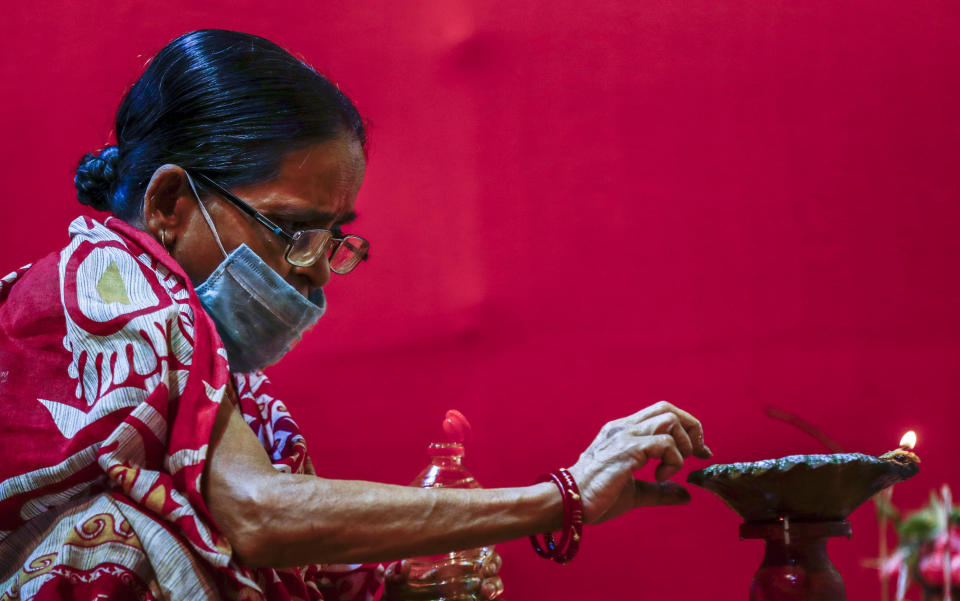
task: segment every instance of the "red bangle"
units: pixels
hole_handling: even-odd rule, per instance
[[[562,533],[559,542],[555,542],[552,534],[543,534],[544,543],[542,547],[536,536],[531,536],[530,540],[535,551],[541,556],[561,564],[568,563],[577,553],[582,535],[583,519],[583,504],[579,489],[572,475],[564,467],[556,471],[538,478],[536,482],[552,481],[560,490],[563,501],[564,523]]]

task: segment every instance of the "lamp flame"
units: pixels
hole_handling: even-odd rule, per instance
[[[915,448],[917,441],[917,436],[915,432],[911,430],[904,434],[900,442],[900,447],[911,450]]]

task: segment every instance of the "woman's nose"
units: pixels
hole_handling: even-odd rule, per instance
[[[309,266],[298,266],[294,267],[294,272],[298,275],[307,279],[311,288],[321,288],[327,285],[331,278],[331,272],[329,264],[329,259],[324,252],[319,259],[313,264]]]

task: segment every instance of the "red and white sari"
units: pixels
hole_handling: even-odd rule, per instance
[[[374,566],[317,566],[280,570],[249,568],[239,563],[211,518],[200,492],[210,433],[231,378],[238,394],[240,410],[279,471],[312,474],[304,440],[283,404],[271,396],[264,374],[231,375],[220,339],[181,268],[153,237],[113,217],[102,224],[83,216],[71,222],[69,246],[0,279],[0,575],[0,599],[252,599],[371,600],[379,587],[381,570]]]

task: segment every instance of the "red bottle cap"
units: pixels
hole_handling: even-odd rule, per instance
[[[442,426],[448,440],[453,443],[463,443],[470,437],[471,429],[470,424],[463,414],[454,409],[446,411]]]

